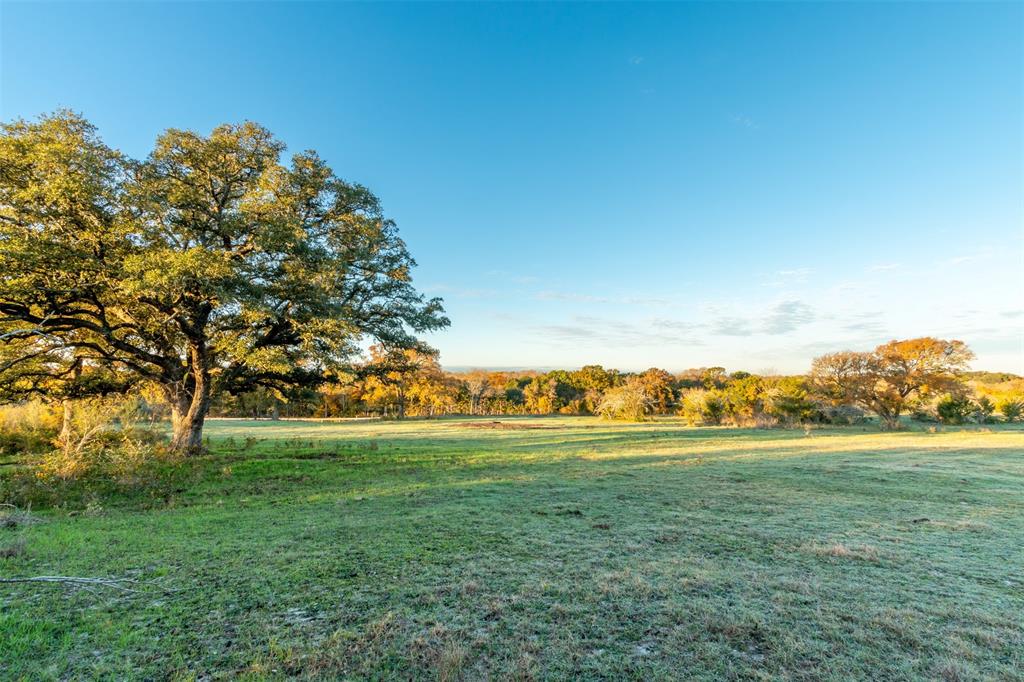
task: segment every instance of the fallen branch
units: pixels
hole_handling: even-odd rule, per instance
[[[127,578],[110,578],[66,576],[37,576],[33,577],[13,578],[0,578],[0,583],[18,583],[35,582],[65,584],[88,589],[94,587],[107,587],[129,592],[137,592],[133,588],[126,587],[123,583],[133,583],[137,581]]]
[[[19,526],[26,526],[42,522],[42,519],[31,514],[31,508],[23,510],[12,504],[0,503],[0,508],[9,509],[12,511],[0,512],[0,528],[16,528]]]

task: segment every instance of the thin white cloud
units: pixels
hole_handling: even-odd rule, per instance
[[[992,248],[985,247],[973,253],[963,254],[939,261],[938,265],[949,266],[955,266],[988,258],[992,255]]]
[[[743,318],[733,317],[722,317],[712,322],[710,326],[710,330],[712,334],[723,336],[751,336],[754,332],[749,320]]]
[[[470,298],[474,299],[483,298],[489,298],[495,296],[498,292],[492,289],[476,288],[466,288],[445,284],[433,284],[422,287],[425,293],[438,295],[449,296],[456,298]]]
[[[760,128],[760,126],[754,119],[747,115],[739,113],[734,113],[729,116],[730,120],[735,124],[741,127],[748,129],[755,130]]]
[[[942,261],[942,264],[947,265],[958,265],[976,260],[977,260],[978,256],[974,255],[964,255],[955,257]]]
[[[573,316],[567,323],[540,325],[532,327],[539,340],[550,345],[577,347],[615,348],[662,347],[669,345],[679,345],[694,346],[704,344],[701,339],[689,334],[689,329],[676,329],[650,321],[636,322],[629,322],[593,316]]]
[[[806,267],[778,270],[772,273],[769,279],[762,282],[762,286],[778,288],[796,285],[806,283],[810,275],[814,273],[813,269]]]
[[[771,311],[764,320],[762,329],[764,333],[772,335],[789,333],[815,320],[815,314],[813,309],[805,303],[793,300],[780,303],[774,306]]]
[[[852,315],[843,326],[843,330],[856,333],[871,335],[883,334],[887,329],[883,321],[884,313],[881,311],[871,311]]]
[[[628,305],[653,305],[662,306],[671,305],[672,302],[667,299],[655,297],[631,296],[617,296],[613,297],[593,295],[575,292],[564,292],[547,290],[535,293],[534,298],[538,300],[579,302],[580,303],[598,303]]]

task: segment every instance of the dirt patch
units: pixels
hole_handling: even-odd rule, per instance
[[[493,421],[483,421],[479,422],[469,422],[459,425],[464,428],[506,430],[522,430],[545,429],[552,429],[557,427],[546,425],[524,423]]]

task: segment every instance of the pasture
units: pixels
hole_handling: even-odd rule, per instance
[[[688,428],[674,418],[633,425],[570,417],[340,423],[212,421],[206,426],[212,452],[192,463],[183,483],[161,499],[129,497],[95,500],[82,507],[37,512],[40,523],[0,529],[0,548],[22,541],[24,550],[0,559],[0,576],[61,575],[132,577],[135,592],[26,583],[0,585],[0,679],[21,679],[572,679],[1023,679],[1024,657],[1024,430],[1005,428],[880,433],[869,427],[787,430]]]

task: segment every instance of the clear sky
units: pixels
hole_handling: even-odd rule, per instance
[[[164,127],[207,130],[219,123],[251,119],[266,125],[294,150],[314,148],[344,177],[376,191],[420,264],[414,277],[421,290],[444,297],[453,327],[431,337],[447,366],[577,366],[594,362],[625,370],[722,365],[730,369],[804,371],[815,354],[923,334],[964,340],[978,353],[978,369],[1024,370],[1024,3],[487,4],[19,3],[0,3],[0,117],[7,120],[70,106],[93,120],[108,143],[141,158]]]

